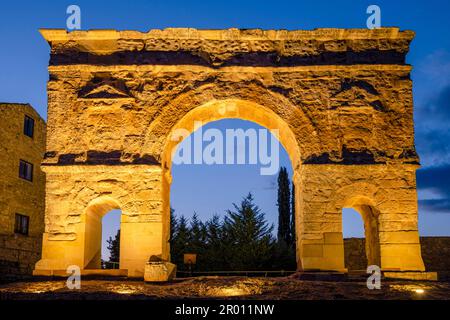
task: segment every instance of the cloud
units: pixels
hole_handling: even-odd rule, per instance
[[[443,88],[432,97],[428,98],[425,103],[417,103],[417,115],[423,118],[424,122],[418,124],[420,125],[425,126],[436,127],[429,124],[433,124],[428,120],[437,121],[440,125],[444,122],[448,122],[450,118],[450,84]]]
[[[449,214],[450,212],[450,199],[432,199],[428,200],[419,200],[419,207],[420,211],[422,211],[426,213],[434,213]]]
[[[416,144],[421,160],[423,168],[417,171],[417,185],[419,196],[419,210],[427,214],[439,213],[450,214],[450,127],[449,123],[450,117],[450,55],[442,51],[431,55],[425,61],[426,69],[421,70],[422,76],[423,77],[416,91],[422,90],[421,96],[425,98],[416,103],[415,114],[416,138]],[[423,94],[425,90],[427,94]]]
[[[416,129],[416,144],[418,152],[420,156],[422,167],[439,167],[444,166],[450,164],[450,132],[446,129],[441,128],[441,129],[435,128],[437,129],[425,130]]]
[[[418,66],[417,71],[420,77],[418,79],[422,79],[424,83],[431,83],[433,87],[439,90],[446,86],[450,84],[450,53],[446,50],[442,49],[434,52],[425,57],[422,62]]]
[[[417,171],[417,185],[419,192],[419,196],[422,195],[419,199],[419,208],[426,213],[450,213],[450,165],[446,165],[448,166],[424,168]]]
[[[426,167],[431,167],[444,166],[450,164],[450,67],[450,63],[442,65],[442,74],[446,75],[445,79],[435,80],[438,76],[434,70],[435,66],[431,68],[427,86],[431,85],[435,87],[428,91],[433,91],[446,81],[447,83],[432,95],[421,102],[417,102],[415,108],[416,145],[420,155],[422,164]],[[421,90],[426,92],[426,88],[418,87],[416,91]]]
[[[421,169],[417,171],[417,180],[418,184],[421,189],[426,189],[433,188],[441,191],[445,194],[450,195],[450,165],[440,167],[434,167]]]
[[[422,188],[418,189],[418,197],[419,201],[424,200],[428,200],[445,199],[446,197],[445,195],[440,192],[440,190],[433,187],[429,188]]]

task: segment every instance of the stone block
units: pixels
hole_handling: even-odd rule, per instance
[[[327,232],[325,233],[324,234],[324,243],[327,244],[342,244],[343,242],[343,237],[342,233],[338,232]]]
[[[412,280],[419,281],[436,281],[438,280],[438,276],[437,272],[383,272],[383,275],[385,278],[392,279]]]
[[[425,271],[424,263],[421,257],[421,251],[420,244],[401,244],[397,243],[395,244],[381,244],[381,255],[382,269],[392,271]]]
[[[144,277],[144,281],[149,282],[163,282],[170,281],[174,279],[176,274],[176,265],[169,262],[148,262],[145,266]]]
[[[323,255],[323,245],[321,244],[306,244],[302,245],[302,256],[305,257],[322,257]]]
[[[380,232],[379,235],[380,243],[404,243],[417,244],[419,241],[419,235],[418,231],[390,231],[388,232]]]

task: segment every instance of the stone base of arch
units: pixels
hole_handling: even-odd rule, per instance
[[[35,274],[44,274],[53,270],[65,270],[70,266],[77,265],[81,270],[100,269],[99,263],[101,243],[101,217],[109,211],[117,208],[121,210],[121,226],[120,269],[128,271],[128,277],[143,277],[145,265],[151,256],[163,257],[163,225],[161,191],[161,167],[157,165],[72,165],[68,166],[43,166],[47,178],[46,203],[46,228],[43,239],[42,259],[35,264]],[[91,217],[88,213],[90,208],[99,215]]]
[[[121,231],[124,235],[121,245],[121,258],[119,270],[126,271],[126,276],[140,278],[144,277],[144,271],[146,263],[151,255],[161,256],[162,252],[160,239],[162,235],[160,230],[162,229],[161,223],[157,224],[153,223],[130,223],[122,226]],[[99,267],[86,265],[83,257],[85,253],[85,246],[81,236],[81,240],[49,240],[49,235],[46,233],[43,238],[43,244],[42,259],[37,262],[35,266],[34,275],[52,275],[55,271],[60,273],[61,270],[66,270],[70,266],[79,266],[82,273],[90,274],[82,271],[99,270]],[[117,276],[124,276],[123,272],[117,274]]]
[[[381,263],[380,268],[384,271],[424,271],[425,267],[421,255],[421,250],[418,229],[418,216],[415,172],[417,165],[383,165],[304,165],[295,173],[296,187],[296,210],[297,238],[297,250],[298,270],[311,271],[317,270],[345,272],[343,239],[342,232],[342,209],[346,207],[370,206],[378,211],[377,216],[377,225]]]
[[[143,277],[145,265],[152,255],[170,262],[169,234],[170,216],[169,194],[170,182],[159,165],[120,165],[116,166],[94,165],[74,165],[70,166],[44,166],[47,176],[46,229],[43,239],[42,259],[36,264],[35,273],[40,274],[53,270],[63,270],[72,265],[77,265],[82,270],[95,268],[98,263],[99,233],[95,226],[105,212],[114,207],[122,209],[121,228],[121,250],[120,269],[128,270],[129,277]],[[377,210],[377,225],[382,271],[425,271],[421,255],[418,231],[417,199],[415,180],[416,165],[303,165],[295,171],[296,197],[297,260],[298,270],[309,271],[334,271],[345,272],[342,227],[342,208],[349,207],[371,206]],[[89,210],[99,213],[97,218],[89,218]]]

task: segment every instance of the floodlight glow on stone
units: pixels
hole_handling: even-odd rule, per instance
[[[415,293],[420,294],[424,294],[425,293],[424,289],[418,288],[420,289],[415,289]]]

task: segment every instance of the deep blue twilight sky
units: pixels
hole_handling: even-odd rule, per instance
[[[419,228],[422,235],[450,235],[450,132],[448,122],[450,118],[450,18],[450,2],[446,0],[406,1],[345,0],[335,1],[249,1],[239,0],[217,1],[111,1],[37,1],[4,1],[0,5],[0,101],[31,103],[46,120],[46,88],[49,47],[38,32],[38,28],[66,28],[66,8],[71,4],[80,5],[82,13],[82,29],[130,29],[144,31],[155,28],[176,27],[188,27],[214,29],[226,28],[299,29],[310,29],[324,27],[349,28],[365,28],[367,19],[366,8],[371,4],[380,5],[382,12],[382,26],[392,26],[414,30],[417,34],[407,61],[414,66],[412,76],[414,83],[416,141],[423,168],[418,173],[419,201]],[[271,222],[275,222],[277,214],[276,199],[276,177],[259,176],[259,166],[184,166],[173,168],[172,205],[178,214],[190,216],[195,210],[203,220],[215,213],[221,214],[250,190],[254,193],[256,202],[266,214]],[[361,222],[356,214],[351,212],[344,215],[344,233],[348,236],[362,235]],[[207,127],[256,127],[256,125],[236,120],[225,120],[211,124]],[[105,237],[110,235],[117,226],[117,214],[105,217]],[[281,148],[281,164],[290,168],[289,158]]]

